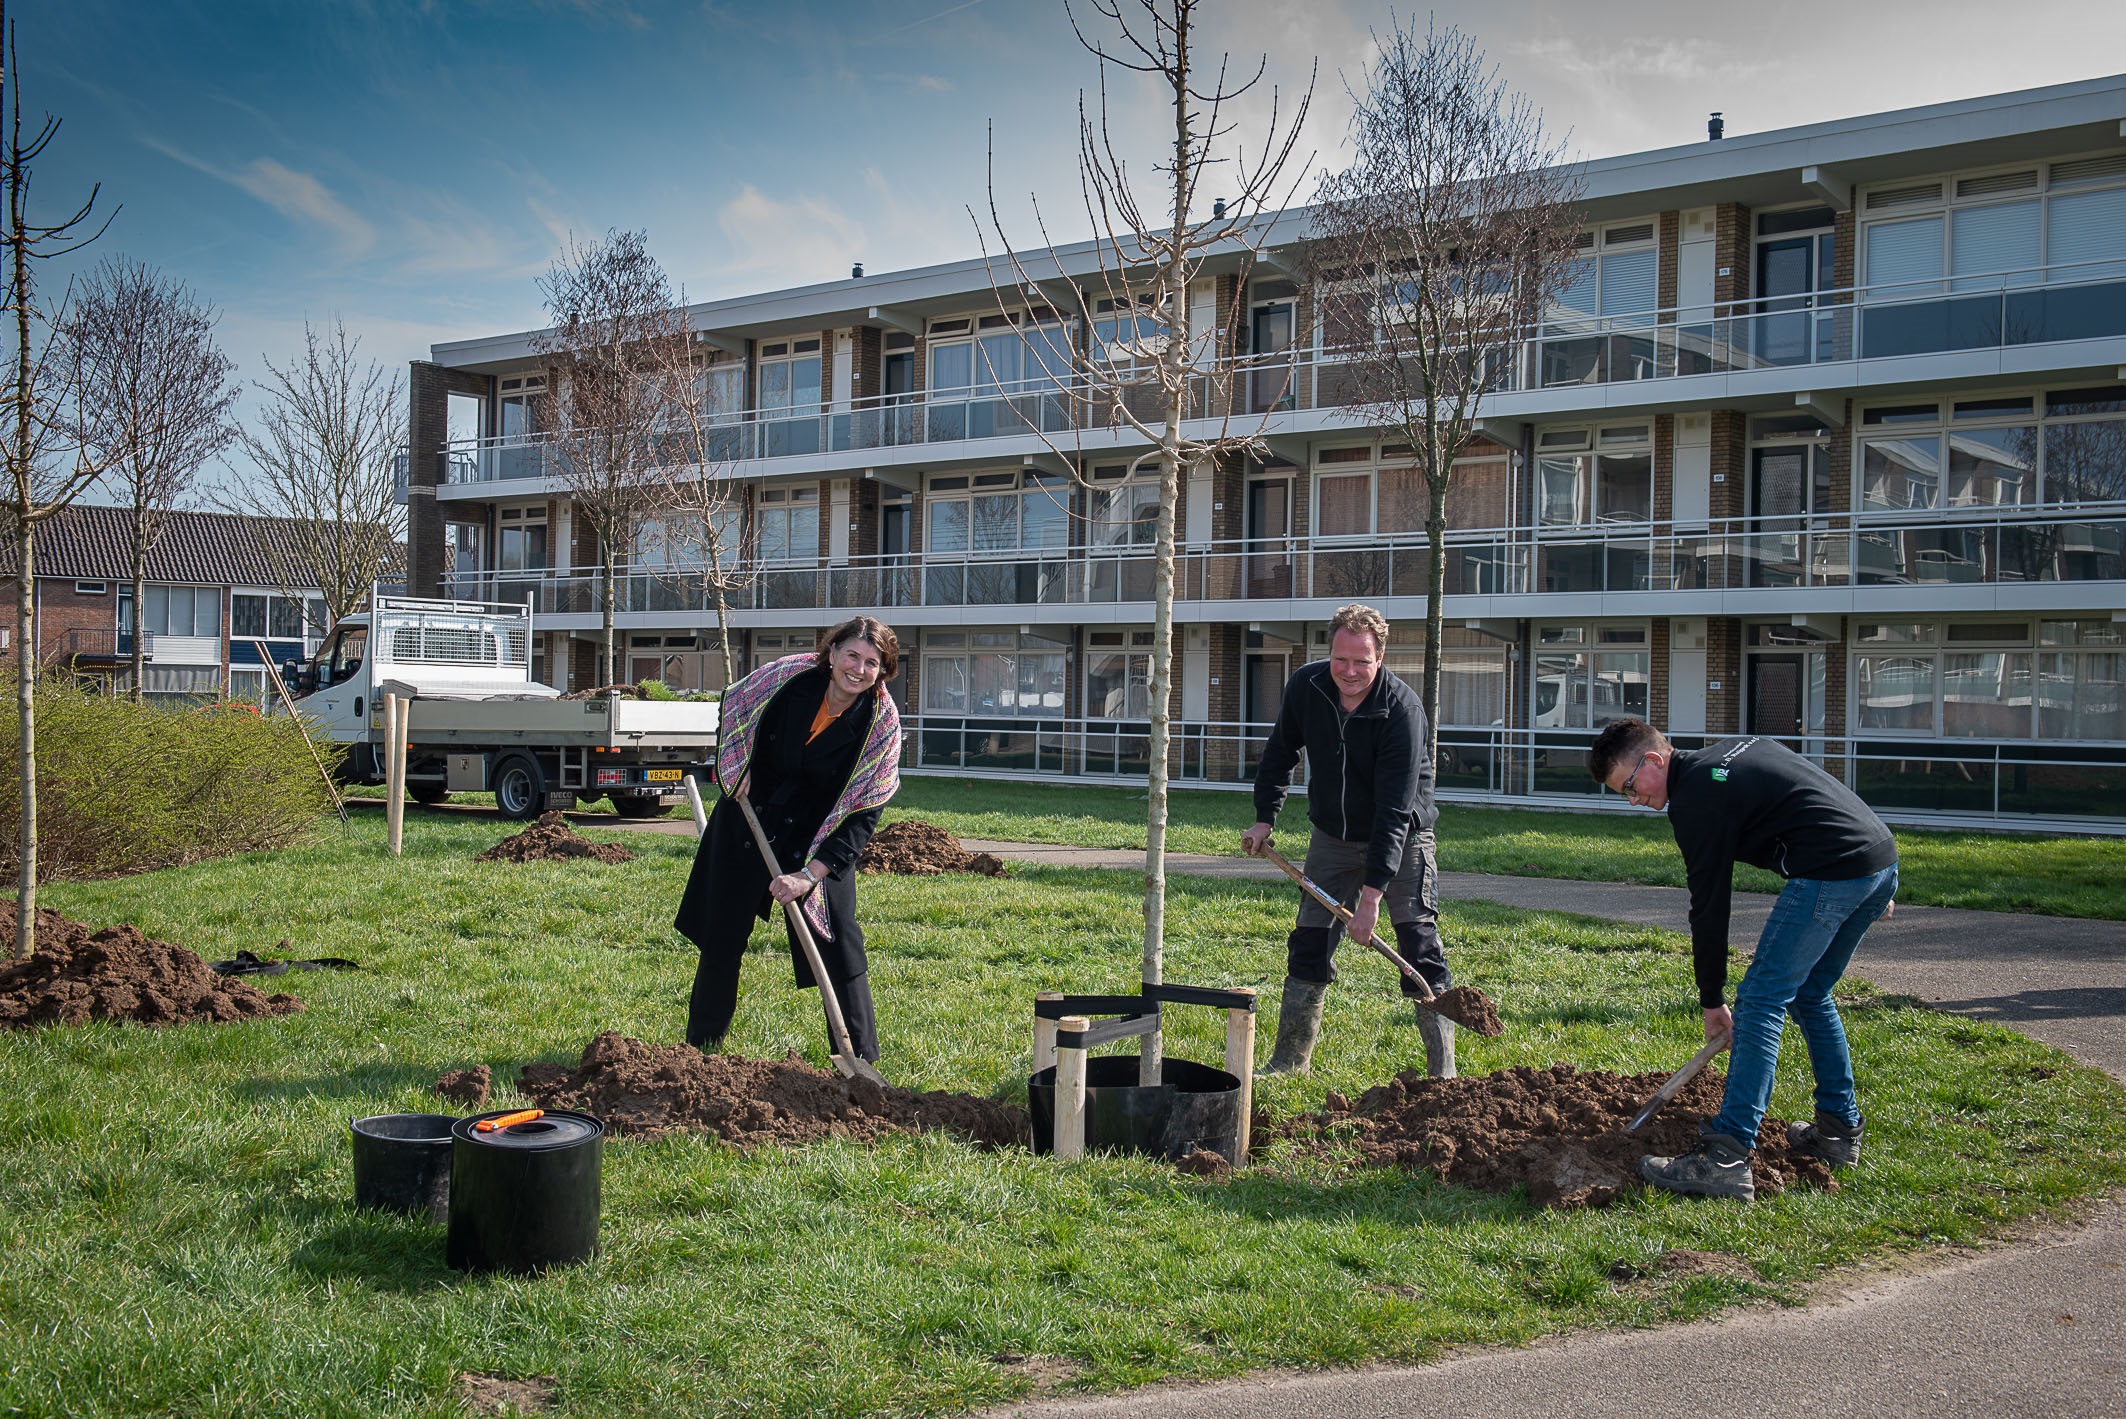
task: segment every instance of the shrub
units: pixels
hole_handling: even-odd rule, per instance
[[[286,716],[264,717],[249,706],[230,702],[139,706],[56,678],[38,682],[35,702],[38,767],[38,875],[41,880],[111,876],[288,843],[315,819],[328,802],[317,768],[295,722]],[[0,823],[19,822],[20,732],[9,732],[0,781]],[[18,869],[17,834],[10,825],[0,836],[0,869],[12,876]],[[11,678],[0,681],[12,710],[15,689]],[[328,768],[341,751],[320,743]]]
[[[675,701],[680,697],[661,679],[650,678],[639,681],[637,687],[647,701]]]

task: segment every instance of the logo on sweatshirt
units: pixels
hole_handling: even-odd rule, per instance
[[[1729,770],[1724,767],[1716,767],[1711,772],[1711,778],[1717,782],[1726,782],[1729,776]]]

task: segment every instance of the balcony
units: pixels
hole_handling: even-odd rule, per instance
[[[1666,309],[1621,316],[1563,316],[1485,351],[1494,405],[1510,396],[1708,375],[1725,375],[2126,337],[2126,264],[2114,260],[1887,286],[1847,288],[1767,301]],[[1087,383],[1042,382],[887,396],[734,415],[719,420],[704,439],[659,434],[649,456],[652,466],[761,465],[783,460],[919,447],[972,457],[983,442],[1127,431],[1130,418],[1156,424],[1162,417],[1155,389],[1115,392]],[[1349,355],[1333,350],[1301,350],[1241,359],[1192,381],[1183,412],[1185,420],[1240,418],[1280,421],[1305,411],[1330,411],[1350,406]],[[447,445],[441,452],[441,477],[448,487],[543,479],[561,474],[559,451],[549,436],[513,436]]]
[[[133,651],[133,637],[131,632],[108,627],[98,628],[73,627],[44,638],[40,656],[44,663],[79,667],[112,666],[130,662]],[[150,636],[145,658],[152,662],[154,637]]]
[[[1643,522],[1567,527],[1472,529],[1449,534],[1444,590],[1448,597],[1774,591],[1804,588],[2050,584],[2126,581],[2126,502],[1938,514],[1847,514],[1818,518],[1725,519],[1706,526]],[[840,609],[1110,607],[1151,602],[1155,561],[1143,548],[1084,547],[854,559],[840,565],[751,563],[725,597],[740,612]],[[1363,539],[1246,539],[1187,546],[1176,551],[1176,599],[1187,604],[1424,597],[1431,558],[1421,533]],[[540,616],[598,616],[603,606],[598,573],[498,572],[453,578],[444,591],[449,596],[529,605]],[[714,598],[699,580],[675,569],[633,566],[620,569],[617,612],[695,617],[713,615]]]

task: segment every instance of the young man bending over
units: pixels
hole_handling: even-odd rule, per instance
[[[1639,1174],[1649,1185],[1680,1193],[1755,1200],[1749,1159],[1770,1100],[1783,1019],[1790,1013],[1804,1036],[1815,1081],[1815,1121],[1788,1129],[1793,1149],[1839,1168],[1857,1161],[1863,1133],[1848,1045],[1831,993],[1868,928],[1889,909],[1898,884],[1897,850],[1890,830],[1855,794],[1825,771],[1770,738],[1725,738],[1696,751],[1679,751],[1645,721],[1627,718],[1609,723],[1594,741],[1589,761],[1591,776],[1635,804],[1666,812],[1687,866],[1694,965],[1707,1040],[1732,1036],[1722,1111],[1702,1128],[1699,1145],[1679,1158],[1643,1157]],[[1732,872],[1739,860],[1787,878],[1729,1011],[1724,1002]]]

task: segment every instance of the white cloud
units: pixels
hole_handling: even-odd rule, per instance
[[[240,172],[219,175],[291,219],[308,225],[329,236],[344,255],[364,254],[376,243],[375,227],[335,197],[314,175],[293,170],[270,158],[258,158]]]
[[[866,241],[865,226],[829,200],[812,196],[772,197],[749,182],[716,210],[716,221],[726,237],[729,254],[715,274],[720,279],[741,277],[774,286],[811,284],[845,277],[851,261],[863,257]]]

